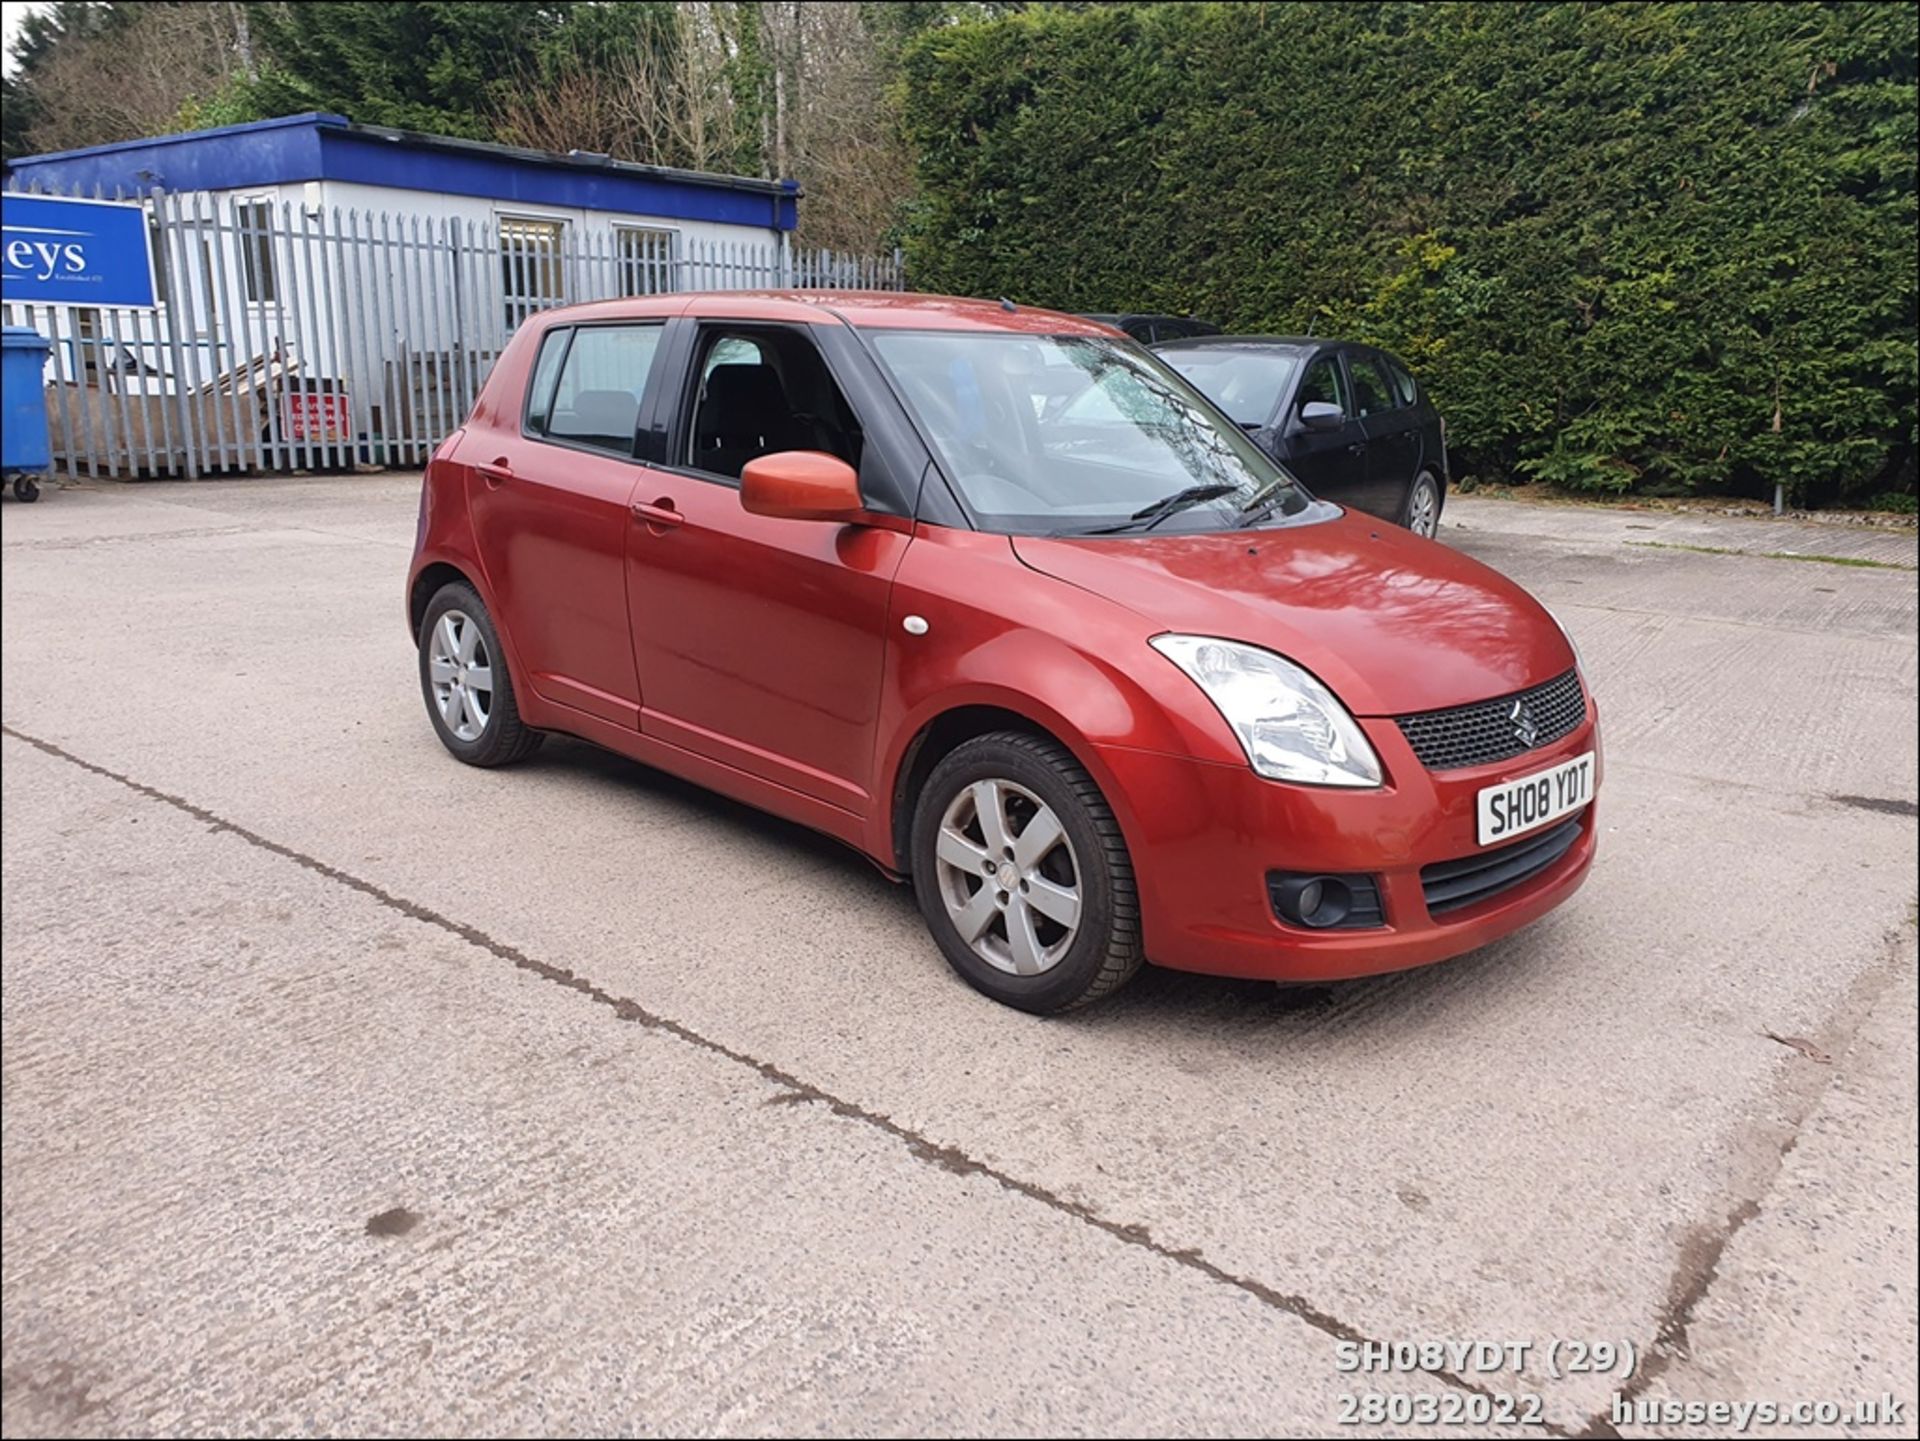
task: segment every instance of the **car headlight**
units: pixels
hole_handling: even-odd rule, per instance
[[[1577,671],[1584,680],[1586,673],[1584,658],[1577,642],[1564,623],[1554,611],[1543,605],[1549,616],[1560,630],[1574,656]]]
[[[1203,636],[1168,634],[1153,637],[1149,643],[1180,667],[1201,688],[1238,737],[1254,771],[1271,779],[1326,786],[1377,787],[1383,783],[1378,758],[1356,722],[1332,692],[1306,670],[1277,654],[1249,645]]]

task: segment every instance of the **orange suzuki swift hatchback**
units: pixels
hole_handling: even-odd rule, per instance
[[[1438,543],[1313,498],[1166,364],[1103,324],[1009,305],[891,293],[687,294],[557,309],[527,320],[499,359],[465,427],[441,444],[426,472],[406,609],[431,724],[458,759],[487,767],[524,758],[549,730],[583,738],[839,838],[913,886],[935,942],[965,981],[1010,1006],[1054,1012],[1113,992],[1147,959],[1175,968],[1286,980],[1354,977],[1453,957],[1536,919],[1574,893],[1592,864],[1601,763],[1596,712],[1569,639],[1545,608],[1504,577]]]

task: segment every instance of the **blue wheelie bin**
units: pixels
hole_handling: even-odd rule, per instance
[[[51,469],[51,452],[43,378],[45,364],[51,347],[48,341],[30,328],[7,326],[0,336],[0,433],[0,483],[11,481],[17,499],[27,503],[39,497],[39,479]]]

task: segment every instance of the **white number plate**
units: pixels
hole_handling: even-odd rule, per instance
[[[1593,798],[1594,753],[1588,753],[1547,770],[1481,789],[1477,797],[1478,816],[1477,839],[1482,847],[1509,840],[1545,825],[1586,806]]]

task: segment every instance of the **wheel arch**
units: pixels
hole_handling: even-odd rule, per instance
[[[408,600],[409,630],[417,643],[426,611],[434,595],[445,585],[458,582],[468,584],[486,602],[485,592],[473,576],[458,566],[444,560],[436,560],[421,567],[410,584]]]
[[[885,794],[888,804],[886,837],[887,859],[892,869],[901,876],[911,874],[911,830],[918,798],[933,770],[945,756],[970,739],[1009,730],[1038,737],[1062,746],[1093,779],[1126,838],[1133,826],[1124,801],[1094,749],[1059,717],[1037,715],[1033,707],[1017,708],[1007,696],[953,703],[925,720],[902,751]]]

